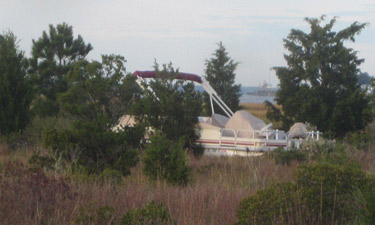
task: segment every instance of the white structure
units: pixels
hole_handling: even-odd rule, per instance
[[[321,133],[317,132],[307,132],[305,125],[298,123],[291,128],[291,132],[286,133],[283,131],[271,129],[272,123],[267,125],[260,119],[243,110],[233,113],[229,107],[223,102],[216,92],[204,78],[193,74],[183,73],[179,73],[177,79],[193,81],[199,83],[209,95],[211,104],[212,113],[212,117],[199,117],[199,122],[197,131],[200,137],[195,143],[201,145],[205,148],[206,154],[223,155],[228,155],[251,156],[258,155],[265,151],[269,151],[280,147],[288,149],[294,147],[298,148],[303,141],[308,138],[319,139]],[[138,78],[138,84],[142,87],[145,78],[156,78],[155,71],[137,71],[132,74]],[[215,114],[213,104],[214,102],[222,109],[226,116]]]

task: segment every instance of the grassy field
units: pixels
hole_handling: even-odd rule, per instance
[[[124,213],[134,208],[143,207],[146,203],[151,201],[162,202],[177,223],[183,225],[216,225],[233,224],[237,219],[236,213],[241,199],[254,194],[259,190],[267,187],[272,183],[294,181],[300,163],[292,161],[290,165],[277,165],[271,153],[258,157],[212,157],[204,156],[198,159],[189,155],[189,164],[191,168],[191,180],[186,187],[173,186],[162,181],[151,182],[142,173],[142,167],[140,163],[131,170],[131,175],[124,177],[107,177],[103,179],[98,176],[88,175],[78,172],[73,173],[70,166],[61,162],[56,163],[54,170],[41,169],[27,163],[34,152],[47,153],[46,149],[39,145],[35,145],[12,150],[5,144],[0,144],[0,224],[104,224],[110,224],[119,220]],[[346,153],[351,160],[357,161],[368,174],[375,174],[375,147],[372,140],[367,146],[362,146],[363,150],[357,150],[351,146],[347,146]],[[258,117],[264,119],[266,110],[263,104],[243,104],[246,110]],[[109,216],[109,220],[103,222],[99,212],[102,207],[108,207],[114,210]],[[370,139],[375,141],[375,124],[366,129]],[[356,139],[348,139],[354,143]]]
[[[69,172],[69,165],[64,169],[58,169],[50,171],[35,168],[27,163],[33,151],[43,151],[41,147],[25,150],[10,150],[3,143],[0,147],[0,206],[4,211],[0,213],[0,224],[101,224],[96,210],[104,206],[113,207],[114,211],[111,215],[111,221],[117,221],[126,212],[130,209],[143,206],[148,202],[152,200],[163,203],[170,213],[172,218],[180,224],[185,225],[195,224],[200,225],[209,224],[213,225],[226,224],[233,224],[236,220],[236,212],[241,198],[254,194],[258,190],[266,187],[273,182],[285,182],[294,180],[299,163],[293,162],[289,165],[277,165],[271,155],[266,154],[260,157],[210,157],[204,156],[199,159],[191,157],[189,163],[191,167],[191,183],[185,187],[174,186],[161,181],[151,182],[142,173],[142,167],[139,163],[132,171],[131,175],[120,179],[98,179],[98,176],[90,176],[83,174]],[[375,174],[375,156],[374,151],[351,151],[349,154],[352,159],[358,161],[369,174]],[[82,222],[82,218],[86,218],[85,222]]]
[[[243,109],[247,111],[253,115],[261,119],[267,123],[271,122],[267,119],[266,114],[267,110],[264,104],[262,103],[241,103],[240,106],[244,108]]]
[[[27,162],[32,153],[26,150],[11,151],[3,144],[0,148],[0,183],[1,187],[0,198],[1,202],[7,206],[6,212],[0,214],[0,224],[75,224],[77,220],[83,213],[92,217],[92,224],[97,224],[96,211],[99,207],[106,206],[114,207],[115,211],[113,220],[118,219],[123,213],[132,208],[144,206],[148,202],[152,200],[164,203],[174,219],[180,224],[186,225],[195,224],[233,224],[236,219],[236,210],[240,200],[244,197],[254,193],[259,189],[266,187],[271,182],[280,182],[292,180],[296,164],[289,166],[276,165],[273,159],[266,156],[253,158],[222,158],[202,156],[199,160],[191,156],[189,163],[192,169],[192,180],[187,187],[172,186],[161,181],[151,182],[142,174],[141,164],[132,169],[131,175],[123,179],[121,183],[99,180],[95,177],[82,174],[72,174],[67,170],[60,170],[48,171],[31,168]]]

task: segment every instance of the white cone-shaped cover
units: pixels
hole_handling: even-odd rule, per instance
[[[298,122],[300,123],[296,123],[290,128],[289,133],[289,137],[293,138],[306,137],[308,132],[305,124]]]
[[[236,131],[241,130],[259,130],[267,125],[263,121],[244,110],[239,110],[231,117],[227,123],[226,122],[225,128],[230,129],[232,129]]]
[[[212,125],[219,127],[224,128],[226,124],[229,120],[229,118],[225,116],[218,114],[213,114],[211,118],[212,118]]]

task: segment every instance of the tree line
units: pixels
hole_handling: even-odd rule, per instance
[[[209,96],[195,92],[194,84],[172,80],[179,72],[171,63],[160,66],[155,61],[154,70],[160,78],[147,83],[155,92],[150,92],[147,88],[143,90],[136,84],[135,79],[126,69],[124,56],[114,54],[102,55],[100,60],[87,60],[87,56],[93,48],[90,43],[86,43],[80,35],[74,38],[72,26],[65,23],[54,26],[50,24],[48,32],[44,31],[41,37],[32,41],[31,57],[27,58],[19,48],[16,36],[9,31],[0,36],[0,134],[4,136],[22,132],[34,118],[65,117],[69,124],[63,129],[52,126],[45,130],[43,137],[44,146],[55,155],[85,168],[90,173],[99,173],[109,168],[119,171],[124,175],[130,172],[129,168],[137,163],[140,149],[146,148],[145,164],[149,163],[149,168],[165,168],[156,175],[168,178],[168,171],[175,171],[179,165],[186,161],[186,156],[179,156],[185,153],[175,149],[190,149],[197,138],[196,131],[197,117],[202,114],[211,115]],[[346,133],[363,129],[373,118],[373,100],[360,87],[358,80],[364,78],[358,67],[364,60],[358,59],[356,51],[343,45],[347,41],[355,41],[355,35],[359,34],[367,25],[356,22],[338,32],[332,31],[336,18],[323,25],[324,17],[306,19],[311,29],[310,34],[293,28],[284,42],[284,46],[290,52],[284,56],[288,67],[275,67],[276,73],[280,81],[280,88],[276,95],[276,102],[283,108],[279,108],[266,101],[268,109],[267,117],[286,131],[294,122],[307,122],[329,137],[342,138]],[[230,57],[221,41],[212,56],[206,62],[205,77],[233,111],[239,110],[240,85],[235,84],[235,70],[239,64]],[[134,115],[138,123],[133,127],[125,127],[116,133],[112,129],[123,115]],[[145,145],[144,135],[147,127],[153,127],[156,136],[154,140],[169,147],[160,149],[155,145]],[[147,152],[153,152],[161,157],[155,160],[152,155],[147,156]],[[181,168],[182,174],[187,174],[187,168]],[[180,180],[186,184],[186,177]],[[173,156],[176,151],[181,154]]]
[[[179,72],[171,63],[160,66],[155,62],[154,68],[159,78],[146,84],[154,91],[150,93],[149,88],[141,89],[135,81],[135,77],[126,70],[126,60],[122,55],[102,55],[100,60],[87,60],[87,56],[93,48],[90,43],[86,43],[80,35],[74,38],[72,26],[64,23],[55,26],[50,25],[48,31],[43,31],[42,36],[32,42],[31,58],[27,58],[23,51],[19,49],[17,38],[11,31],[0,35],[0,93],[0,131],[2,136],[10,137],[14,134],[22,135],[22,131],[29,126],[34,117],[44,121],[50,118],[65,118],[67,125],[62,128],[50,124],[43,131],[43,146],[51,151],[51,156],[34,155],[31,161],[43,164],[51,164],[61,159],[73,164],[74,169],[97,174],[110,170],[128,176],[131,167],[139,161],[140,152],[144,149],[143,163],[147,174],[152,178],[162,177],[173,183],[186,184],[188,179],[187,157],[185,149],[192,149],[193,144],[198,137],[195,130],[198,119],[209,100],[200,93],[195,91],[194,84],[172,80]],[[217,89],[224,84],[228,87],[234,85],[234,71],[237,65],[230,58],[223,45],[220,43],[215,56],[221,61],[212,66],[216,58],[207,60],[207,77]],[[114,133],[113,129],[123,115],[133,115],[138,123],[132,127],[126,126]],[[233,78],[217,86],[212,79],[215,66],[227,68],[219,75]],[[150,137],[154,144],[144,146],[145,131],[152,126],[154,138]],[[234,94],[238,97],[234,100],[233,108],[238,107],[239,86],[235,86]],[[176,171],[180,171],[180,175],[175,175]],[[210,114],[208,107],[205,113]],[[205,97],[207,103],[203,103]]]

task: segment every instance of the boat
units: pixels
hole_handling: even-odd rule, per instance
[[[272,85],[268,83],[265,81],[263,81],[263,83],[258,85],[260,86],[258,88],[256,91],[246,93],[249,95],[264,96],[275,96],[277,91],[277,88],[272,88]]]
[[[272,129],[272,123],[268,124],[243,109],[234,113],[224,102],[204,77],[189,73],[179,73],[175,79],[190,81],[197,83],[209,94],[212,113],[210,117],[199,117],[196,131],[199,136],[194,145],[201,146],[205,149],[205,154],[209,155],[246,156],[255,156],[280,148],[287,149],[296,148],[300,148],[302,143],[308,139],[319,140],[322,134],[320,131],[307,131],[306,125],[299,123],[295,124],[288,132],[276,129]],[[143,88],[151,88],[143,86],[145,79],[157,79],[155,71],[135,71],[132,75],[137,77],[137,83]],[[213,103],[217,104],[226,115],[215,114]],[[120,121],[133,121],[127,116]],[[124,126],[127,124],[120,124]]]

